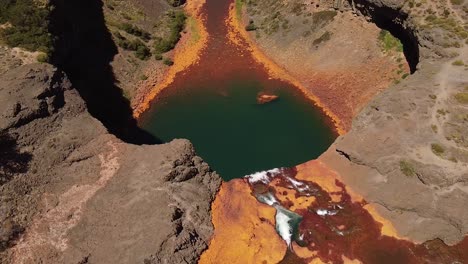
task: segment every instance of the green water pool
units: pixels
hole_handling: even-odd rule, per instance
[[[270,81],[265,84],[248,77],[239,75],[238,79],[196,85],[190,83],[178,84],[177,90],[169,93],[163,93],[141,120],[141,126],[146,130],[164,142],[168,142],[176,138],[186,138],[192,142],[198,154],[215,170],[226,180],[237,178],[257,171],[286,166],[294,166],[317,157],[327,149],[336,137],[323,114],[293,88],[281,82]],[[265,90],[280,97],[276,101],[264,104],[257,104],[256,98],[258,93]]]

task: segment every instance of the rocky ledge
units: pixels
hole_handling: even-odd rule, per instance
[[[221,181],[218,177],[201,158],[197,157],[190,142],[179,139],[164,145],[133,145],[123,142],[107,132],[103,125],[89,114],[85,104],[64,73],[48,64],[34,64],[20,67],[10,71],[0,77],[0,223],[0,263],[160,263],[194,263],[206,247],[213,231],[210,208]]]
[[[464,208],[468,201],[468,131],[467,127],[468,115],[467,101],[461,98],[466,95],[468,79],[466,62],[468,53],[466,23],[466,5],[459,3],[448,4],[431,1],[369,0],[337,1],[317,1],[305,4],[294,1],[280,1],[273,3],[266,1],[246,2],[245,13],[254,27],[250,37],[275,63],[282,66],[293,75],[311,65],[303,75],[295,75],[328,109],[345,123],[348,132],[341,136],[319,159],[338,174],[349,188],[362,195],[367,202],[376,207],[378,212],[392,223],[400,236],[420,243],[438,237],[448,244],[454,244],[463,239],[468,232],[468,213]],[[376,26],[389,31],[401,41],[403,51],[411,74],[404,74],[390,83],[380,82],[391,77],[374,70],[383,66],[384,70],[392,70],[392,63],[400,63],[398,57],[390,58],[388,63],[380,63],[375,67],[369,62],[374,58],[385,57],[392,54],[379,49],[379,30]],[[338,68],[346,68],[347,79],[342,82],[337,78],[328,79],[324,85],[319,79]],[[277,33],[271,31],[275,20],[268,20],[273,13],[276,20],[282,21],[275,12],[288,18],[286,26]],[[328,22],[315,22],[326,17]],[[367,72],[355,72],[356,67]],[[335,54],[345,54],[339,58]],[[310,30],[301,35],[301,31]],[[346,122],[351,117],[353,122]]]

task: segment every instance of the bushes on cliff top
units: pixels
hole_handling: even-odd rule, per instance
[[[176,7],[182,5],[186,3],[186,0],[166,0],[168,3],[174,7]]]
[[[151,34],[148,32],[134,25],[128,23],[124,23],[120,25],[120,29],[123,30],[129,34],[139,37],[146,41],[149,41],[151,38]]]
[[[117,45],[122,48],[126,50],[134,51],[136,57],[142,60],[144,60],[148,59],[151,55],[151,53],[149,49],[140,39],[136,38],[132,40],[128,40],[119,33],[117,32],[115,35],[117,39]]]
[[[403,46],[400,40],[392,35],[391,33],[386,30],[381,30],[379,34],[378,38],[381,44],[382,49],[385,51],[395,50],[399,52],[403,52]]]
[[[50,8],[52,7],[48,6],[40,7],[35,0],[0,0],[0,24],[4,24],[4,28],[0,30],[0,37],[5,44],[11,47],[21,47],[30,51],[42,51],[48,54],[52,49],[53,43],[52,36],[48,31]]]
[[[154,47],[156,53],[164,53],[169,51],[173,49],[181,37],[181,33],[184,28],[187,17],[183,11],[178,10],[176,11],[172,11],[168,13],[169,19],[169,27],[170,31],[167,37],[164,38],[160,37],[155,38]]]

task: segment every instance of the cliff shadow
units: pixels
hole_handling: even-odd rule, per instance
[[[117,86],[115,77],[110,63],[118,52],[117,48],[105,23],[102,0],[53,0],[54,9],[51,16],[50,30],[56,37],[55,41],[56,45],[52,57],[52,62],[66,72],[74,87],[85,101],[90,114],[102,122],[109,132],[126,142],[136,144],[158,144],[162,141],[139,128],[136,121],[133,117],[129,100],[123,96],[122,90]]]
[[[372,22],[382,29],[389,31],[392,35],[400,40],[403,45],[403,51],[410,69],[411,74],[417,70],[417,66],[419,62],[419,41],[412,28],[405,24],[409,15],[396,9],[393,9],[384,5],[379,6],[366,0],[349,0],[351,5],[355,4],[357,10],[366,16],[370,18]]]
[[[6,131],[0,131],[0,186],[6,183],[12,179],[15,174],[24,173],[28,171],[30,160],[31,162],[32,156],[30,153],[22,153],[18,150],[17,145],[16,139],[12,138]]]

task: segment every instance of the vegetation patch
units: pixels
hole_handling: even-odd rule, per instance
[[[255,25],[253,20],[250,20],[249,23],[245,28],[246,31],[255,31],[257,29],[256,25]]]
[[[174,7],[175,7],[185,4],[186,0],[167,0],[168,3]]]
[[[331,33],[327,31],[318,38],[313,41],[313,45],[318,45],[329,40],[330,40],[331,36]]]
[[[464,104],[468,104],[468,93],[464,92],[459,93],[455,94],[455,96],[454,96],[456,100],[460,103]]]
[[[180,10],[175,11],[171,11],[168,15],[170,19],[169,26],[170,31],[168,36],[155,38],[154,47],[154,52],[159,54],[167,52],[173,49],[181,38],[181,33],[185,26],[187,18],[184,12]]]
[[[452,65],[457,66],[463,66],[464,64],[465,63],[461,60],[457,60],[453,62],[452,61]]]
[[[434,144],[431,144],[431,149],[434,154],[438,156],[441,156],[445,151],[445,149],[440,145],[436,143],[432,143]]]
[[[127,39],[118,32],[114,33],[114,34],[117,39],[116,42],[118,46],[125,50],[135,51],[134,52],[136,57],[142,60],[144,60],[148,59],[151,55],[151,53],[148,47],[140,39],[136,38],[132,40]]]
[[[49,61],[49,55],[45,53],[43,53],[41,52],[36,58],[38,62],[43,63],[45,63]]]
[[[128,23],[124,23],[119,26],[119,28],[122,30],[128,33],[129,34],[139,37],[146,41],[149,41],[151,38],[151,34],[148,32],[138,27]]]
[[[172,66],[174,63],[171,59],[167,58],[164,58],[163,61],[164,64],[168,66]]]
[[[52,7],[48,5],[40,7],[38,1],[30,0],[0,0],[0,24],[3,24],[3,28],[0,28],[0,39],[7,45],[11,47],[20,47],[30,51],[41,51],[49,55],[53,48],[53,37],[48,31],[50,14]]]
[[[378,39],[380,41],[381,45],[383,51],[387,52],[393,50],[400,52],[404,51],[403,50],[403,45],[400,40],[392,35],[389,31],[385,30],[381,30],[379,34]]]
[[[400,170],[404,175],[409,176],[407,177],[414,176],[416,174],[415,170],[412,165],[408,162],[404,160],[401,160],[399,164],[400,166]]]
[[[468,33],[463,26],[454,19],[453,18],[448,16],[446,17],[438,17],[433,14],[429,14],[425,19],[427,23],[426,27],[433,28],[440,28],[446,30],[446,31],[455,35],[462,39],[464,39],[468,38]]]
[[[242,10],[244,3],[244,1],[242,0],[235,0],[235,4],[236,14],[239,21],[242,19]]]

